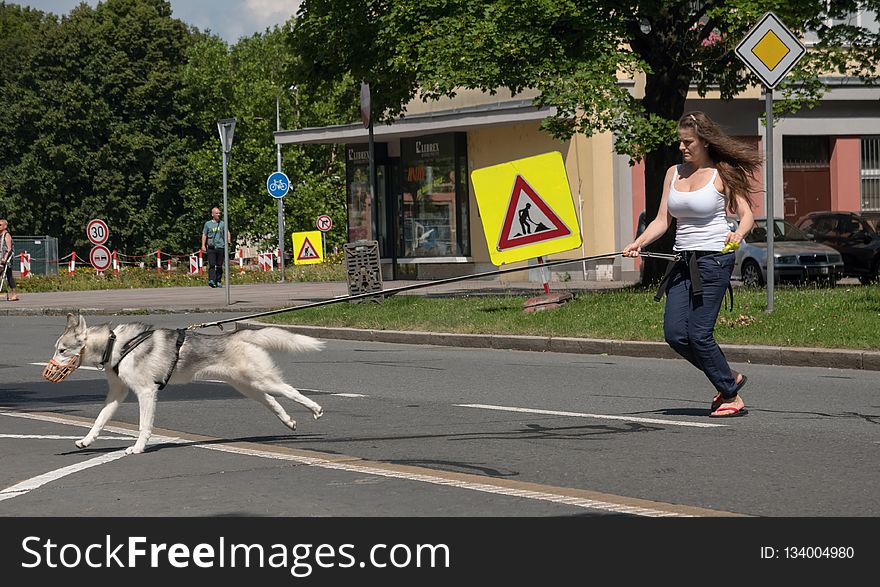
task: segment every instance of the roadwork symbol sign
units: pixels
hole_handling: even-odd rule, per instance
[[[515,262],[573,249],[581,246],[581,238],[578,223],[562,157],[558,151],[473,171],[472,178],[476,197],[491,259],[495,265]]]
[[[294,264],[313,264],[323,262],[323,253],[321,231],[309,231],[307,232],[296,232],[292,234],[293,248],[297,253],[294,259]],[[316,247],[314,243],[319,243]]]

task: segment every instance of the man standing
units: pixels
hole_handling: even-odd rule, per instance
[[[208,286],[213,287],[222,287],[223,272],[227,243],[231,243],[230,235],[223,222],[220,218],[221,212],[219,208],[215,207],[211,211],[212,219],[205,222],[201,237],[201,251],[206,254],[206,261],[208,265]]]

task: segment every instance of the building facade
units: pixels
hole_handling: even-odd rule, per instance
[[[562,154],[583,240],[582,248],[553,255],[551,261],[615,253],[633,239],[639,215],[645,207],[645,185],[642,165],[632,165],[628,157],[614,153],[612,135],[604,134],[558,141],[540,130],[541,120],[553,114],[552,109],[535,107],[528,92],[505,99],[475,91],[463,91],[454,98],[425,103],[417,99],[407,106],[407,114],[390,125],[377,125],[374,130],[375,183],[371,192],[368,132],[362,124],[280,131],[275,136],[278,144],[333,143],[345,145],[348,212],[348,240],[378,240],[385,279],[432,279],[490,271],[492,266],[470,177],[473,170],[552,151]],[[880,91],[852,80],[828,79],[829,91],[819,107],[775,120],[772,193],[775,214],[794,221],[812,210],[880,210]],[[703,110],[729,133],[764,149],[764,97],[755,88],[731,101],[692,95],[684,109]],[[556,279],[637,280],[637,261],[618,256],[553,268]],[[764,213],[766,199],[759,198],[756,216]],[[528,271],[530,280],[540,281],[538,271]],[[520,280],[525,277],[507,275],[500,279]],[[765,192],[760,176],[756,189]]]

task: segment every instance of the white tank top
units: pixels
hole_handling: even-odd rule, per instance
[[[717,170],[714,171],[709,182],[700,189],[690,192],[677,191],[674,186],[679,174],[677,165],[670,187],[668,201],[668,212],[677,219],[677,231],[674,251],[699,250],[720,252],[724,245],[729,229],[726,219],[726,199],[715,187],[714,182],[717,176]]]

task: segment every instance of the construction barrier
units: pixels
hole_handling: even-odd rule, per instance
[[[194,253],[189,256],[189,275],[202,274],[202,252],[200,249],[198,252]]]
[[[21,277],[27,277],[30,273],[30,254],[23,251],[20,255],[20,271]]]
[[[258,253],[257,258],[260,271],[274,271],[274,259],[272,253]]]

